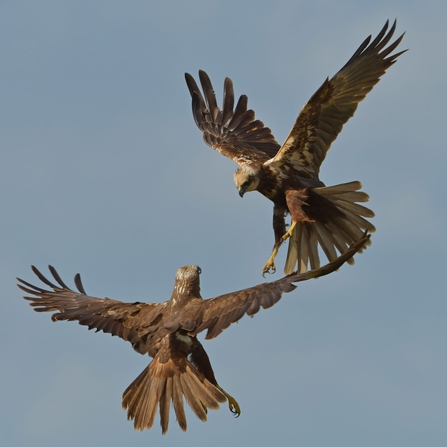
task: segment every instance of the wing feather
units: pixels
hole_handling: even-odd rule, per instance
[[[234,100],[234,92],[233,85],[231,79],[226,78],[224,82],[224,95],[223,100],[222,119],[220,124],[224,125],[230,121],[233,116]]]
[[[156,332],[162,326],[162,319],[157,320],[157,324],[151,325],[156,319],[165,304],[141,303],[127,303],[107,298],[97,298],[86,295],[79,273],[75,278],[75,284],[78,291],[70,289],[62,280],[53,266],[48,267],[58,285],[54,284],[39,271],[36,267],[32,266],[32,270],[40,280],[53,290],[48,290],[31,284],[18,278],[18,287],[30,296],[24,297],[37,312],[55,312],[52,316],[52,321],[77,321],[82,325],[87,326],[89,330],[94,329],[117,336],[132,343],[135,349],[142,353],[146,353],[148,347],[141,336]]]
[[[19,279],[18,287],[30,296],[24,297],[37,312],[53,312],[52,321],[77,321],[82,325],[117,336],[131,343],[135,350],[143,354],[150,351],[154,343],[169,332],[163,311],[167,303],[125,303],[107,298],[95,298],[86,294],[79,275],[76,275],[75,284],[78,290],[72,290],[64,283],[55,269],[50,265],[49,269],[57,285],[52,282],[33,266],[32,270],[41,281],[52,290],[48,290]],[[188,331],[191,336],[207,329],[206,339],[214,338],[233,323],[241,319],[245,314],[252,316],[262,308],[266,309],[271,307],[281,299],[283,293],[288,293],[296,288],[295,283],[326,275],[336,270],[345,262],[352,262],[351,258],[369,242],[369,235],[358,236],[358,242],[342,255],[323,267],[300,274],[293,274],[276,281],[262,284],[207,300],[198,298],[189,300],[175,317],[176,326]],[[176,397],[182,384],[173,382],[174,409],[178,418],[183,419],[182,403]],[[313,265],[318,265],[318,254],[311,253]],[[350,233],[358,229],[347,227],[337,231]]]
[[[319,174],[320,167],[332,143],[341,131],[344,125],[354,114],[358,105],[379,81],[381,77],[404,51],[389,56],[397,47],[403,38],[403,34],[387,47],[395,31],[396,20],[388,32],[388,20],[375,39],[371,43],[371,35],[364,41],[350,59],[332,79],[327,79],[315,93],[301,111],[290,133],[272,163],[280,165],[286,162],[292,163],[296,169],[305,174],[317,179]]]
[[[204,71],[200,71],[199,76],[202,87],[204,93],[204,97],[210,116],[211,122],[214,122],[220,125],[221,121],[221,116],[219,120],[220,109],[217,104],[216,96],[209,78]]]
[[[201,321],[194,330],[190,331],[190,335],[196,335],[207,328],[206,339],[211,339],[217,336],[225,329],[242,318],[245,314],[252,316],[258,312],[261,307],[265,309],[271,307],[281,299],[283,293],[292,292],[296,287],[295,283],[326,275],[340,268],[343,263],[347,262],[369,242],[369,235],[364,235],[348,251],[328,264],[318,269],[299,274],[293,274],[273,282],[260,284],[256,286],[203,301],[199,304],[196,300],[186,305],[184,310],[187,315],[196,315],[196,320],[200,321],[198,315],[201,311]]]
[[[204,71],[200,70],[199,77],[202,88],[203,96],[194,78],[186,72],[185,77],[192,99],[192,110],[194,119],[198,127],[203,133],[204,142],[224,155],[241,165],[254,162],[262,163],[275,156],[280,147],[273,136],[269,128],[265,127],[261,121],[255,119],[255,112],[248,108],[248,99],[246,95],[241,95],[234,109],[234,93],[233,84],[230,78],[225,78],[222,111],[218,107],[216,97],[210,79]]]

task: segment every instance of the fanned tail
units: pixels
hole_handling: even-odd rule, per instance
[[[127,410],[127,416],[129,420],[134,420],[134,429],[139,430],[149,429],[153,426],[158,406],[160,414],[160,423],[163,435],[167,432],[169,423],[170,403],[172,401],[178,424],[186,432],[187,426],[183,395],[197,417],[204,422],[207,420],[207,409],[219,410],[219,404],[226,401],[225,396],[212,384],[186,359],[175,360],[171,359],[167,363],[162,363],[155,358],[130,385],[123,394],[122,407]]]
[[[300,273],[305,272],[309,269],[313,270],[320,267],[320,261],[318,247],[319,245],[330,262],[338,257],[337,251],[341,254],[345,253],[351,245],[361,239],[366,231],[370,233],[375,231],[374,225],[364,218],[374,218],[374,212],[356,202],[367,202],[369,198],[367,194],[359,190],[362,186],[360,182],[355,181],[330,187],[320,187],[312,189],[312,192],[317,193],[320,198],[326,199],[328,217],[324,218],[310,216],[314,222],[297,222],[290,239],[284,272],[290,274],[296,271]],[[354,264],[354,258],[351,258],[347,263]],[[369,240],[365,247],[372,244]]]

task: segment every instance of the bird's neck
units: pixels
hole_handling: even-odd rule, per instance
[[[194,281],[188,280],[177,280],[175,284],[171,299],[176,305],[183,305],[192,299],[197,298],[201,298],[200,291],[200,284],[198,280]]]

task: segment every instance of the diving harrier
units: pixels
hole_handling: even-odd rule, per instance
[[[282,242],[290,238],[285,268],[285,274],[319,268],[320,264],[318,244],[330,262],[337,258],[337,252],[344,253],[353,242],[360,239],[364,231],[373,232],[376,228],[366,219],[374,216],[374,212],[356,202],[368,202],[369,195],[358,190],[363,186],[357,181],[326,187],[319,177],[319,169],[332,143],[341,131],[343,126],[353,115],[358,105],[386,71],[404,51],[390,55],[401,42],[403,35],[388,45],[395,31],[396,21],[387,33],[388,21],[373,42],[370,36],[364,41],[343,68],[331,79],[327,78],[301,111],[290,133],[282,146],[277,143],[270,130],[260,121],[255,119],[254,110],[247,110],[247,95],[241,96],[234,110],[234,93],[231,79],[225,78],[222,110],[219,109],[210,79],[204,71],[198,71],[203,94],[190,74],[184,74],[192,99],[192,109],[194,118],[207,144],[240,165],[233,177],[241,198],[246,192],[256,190],[274,202],[273,223],[275,240],[273,252],[263,270],[263,274],[276,270],[274,259]],[[285,215],[291,214],[291,227],[286,231]]]
[[[212,339],[245,314],[251,316],[257,313],[261,307],[267,309],[279,301],[283,293],[288,293],[296,288],[295,283],[331,273],[352,257],[370,239],[366,236],[333,262],[317,270],[302,274],[295,274],[270,283],[266,283],[204,301],[200,296],[199,267],[190,265],[177,269],[173,293],[170,300],[160,304],[138,302],[128,303],[106,298],[96,298],[87,296],[78,273],[74,280],[78,291],[70,289],[62,280],[54,268],[50,266],[50,271],[57,284],[53,284],[33,265],[32,270],[42,282],[53,290],[48,290],[19,279],[19,287],[32,296],[25,296],[37,312],[53,312],[52,321],[77,321],[88,328],[118,336],[131,344],[139,354],[148,354],[153,360],[123,393],[122,407],[127,410],[128,419],[134,419],[134,429],[144,430],[152,428],[158,406],[163,435],[168,429],[171,400],[177,420],[183,431],[187,428],[183,395],[196,416],[204,422],[207,418],[207,409],[219,409],[219,404],[228,400],[231,412],[237,416],[241,413],[238,403],[218,385],[207,354],[197,338],[198,333],[207,329],[206,339]]]

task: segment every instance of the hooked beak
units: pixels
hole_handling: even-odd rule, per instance
[[[238,187],[239,196],[242,198],[244,195],[246,191],[246,188],[241,188],[239,189]]]

